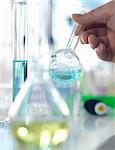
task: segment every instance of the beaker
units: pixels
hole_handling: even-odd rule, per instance
[[[69,126],[70,112],[68,106],[63,98],[56,88],[54,84],[51,80],[49,74],[48,76],[48,72],[44,72],[42,65],[40,65],[38,61],[32,62],[28,62],[28,66],[33,70],[32,73],[27,79],[20,90],[14,101],[14,105],[11,110],[10,108],[9,116],[7,117],[10,122],[11,120],[11,127],[13,134],[16,139],[20,144],[20,146],[24,146],[29,148],[33,148],[33,150],[36,146],[38,149],[44,149],[50,147],[52,149],[55,147],[61,146],[68,137],[69,133]]]

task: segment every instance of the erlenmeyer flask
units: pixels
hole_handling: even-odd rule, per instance
[[[14,105],[18,108],[17,109],[13,115],[12,116],[11,112],[9,118],[14,117],[12,121],[11,122],[11,127],[14,135],[19,142],[21,146],[25,145],[29,148],[37,147],[38,148],[43,149],[51,146],[52,147],[58,146],[64,142],[67,138],[69,133],[69,116],[70,114],[68,106],[63,98],[55,87],[47,73],[48,72],[44,72],[42,65],[41,67],[36,61],[34,62],[29,62],[28,65],[33,71],[32,70],[32,75],[29,76],[23,85],[21,89],[14,102],[16,103],[16,101],[20,101],[20,105]]]

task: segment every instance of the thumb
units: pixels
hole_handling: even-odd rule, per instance
[[[106,23],[107,13],[108,13],[107,10],[108,12],[108,7],[105,5],[102,6],[97,8],[87,13],[83,14],[73,14],[72,16],[73,20],[79,24],[83,25],[96,24],[101,23],[103,23],[101,24]]]

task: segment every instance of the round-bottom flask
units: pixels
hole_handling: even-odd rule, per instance
[[[81,71],[81,66],[80,61],[78,57],[75,52],[71,49],[63,49],[59,50],[54,53],[53,53],[49,68],[49,72],[51,77],[52,77],[59,87],[60,86],[65,86],[72,83],[78,79],[80,75]]]

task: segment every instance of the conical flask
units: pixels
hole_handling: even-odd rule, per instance
[[[29,62],[28,65],[31,71],[31,74],[27,79],[23,85],[19,93],[16,97],[14,103],[14,105],[9,113],[9,118],[11,121],[11,127],[13,134],[16,139],[20,144],[21,147],[26,146],[28,150],[29,149],[35,149],[36,146],[38,149],[42,149],[46,148],[51,147],[52,150],[53,147],[57,147],[64,144],[64,140],[65,142],[67,138],[69,133],[69,122],[70,114],[68,106],[63,98],[55,87],[48,74],[48,73],[43,70],[43,68],[38,62],[34,61],[35,62]]]

